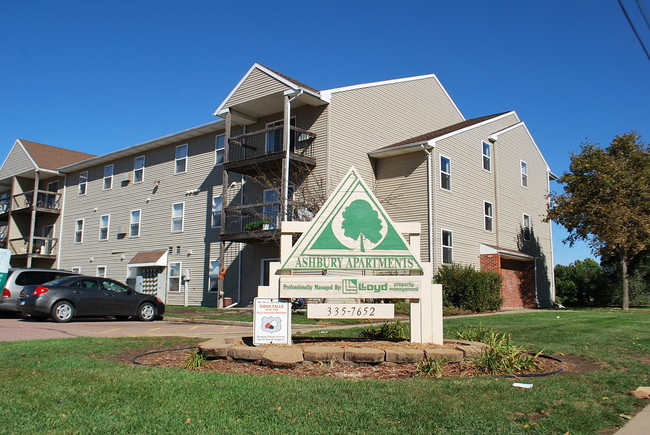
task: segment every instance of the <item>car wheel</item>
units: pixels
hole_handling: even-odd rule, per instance
[[[74,312],[74,307],[70,302],[66,301],[60,301],[53,306],[51,310],[51,316],[55,322],[60,323],[64,323],[68,322],[73,318]]]
[[[153,321],[157,315],[155,306],[152,303],[146,302],[139,307],[138,314],[138,318],[142,321]]]

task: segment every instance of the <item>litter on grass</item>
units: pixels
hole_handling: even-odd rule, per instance
[[[523,388],[525,389],[529,389],[533,387],[533,384],[521,383],[513,383],[512,385],[515,387]]]

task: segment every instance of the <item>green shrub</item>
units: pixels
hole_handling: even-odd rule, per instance
[[[491,328],[487,328],[481,324],[477,326],[471,326],[466,329],[462,330],[456,332],[456,338],[462,340],[479,342],[486,343],[490,340],[490,337],[496,332]]]
[[[395,322],[389,322],[385,323],[378,327],[372,326],[365,328],[360,331],[361,336],[366,338],[379,339],[393,339],[406,338],[406,332],[403,324],[399,320]]]
[[[498,273],[491,271],[477,271],[473,266],[467,265],[453,264],[441,266],[434,278],[434,282],[442,285],[443,295],[443,302],[445,306],[478,312],[499,310],[503,301],[501,297],[502,277]]]

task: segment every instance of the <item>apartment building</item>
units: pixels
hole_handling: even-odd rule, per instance
[[[12,250],[11,266],[16,267],[41,267],[50,268],[56,265],[57,253],[60,246],[57,231],[60,227],[64,178],[58,171],[58,167],[93,157],[93,155],[25,140],[17,138],[0,168],[0,247]]]
[[[552,173],[528,130],[514,111],[466,120],[434,74],[320,91],[264,66],[255,63],[213,113],[219,120],[113,152],[58,166],[58,176],[65,179],[56,258],[58,267],[125,280],[140,291],[156,294],[169,304],[212,305],[219,303],[248,305],[257,294],[257,286],[269,283],[268,263],[279,258],[279,231],[282,220],[310,220],[350,166],[355,166],[395,221],[422,223],[421,258],[438,265],[455,262],[497,271],[504,276],[504,307],[549,306],[554,299],[550,224],[543,221]]]

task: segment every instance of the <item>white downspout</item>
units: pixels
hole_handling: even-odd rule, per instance
[[[432,173],[432,155],[425,144],[420,145],[427,156],[427,215],[428,237],[428,260],[432,263],[434,262],[433,253],[433,220],[432,216],[433,210],[433,195],[432,188],[433,190]]]
[[[291,102],[303,94],[304,90],[301,89],[298,91],[285,92],[285,96],[289,96],[293,94],[286,102],[284,117],[284,141],[286,146],[285,153],[285,176],[282,193],[283,199],[283,218],[286,222],[289,220],[288,209],[288,189],[290,174],[289,172],[290,168],[290,138],[291,140],[290,118]]]

